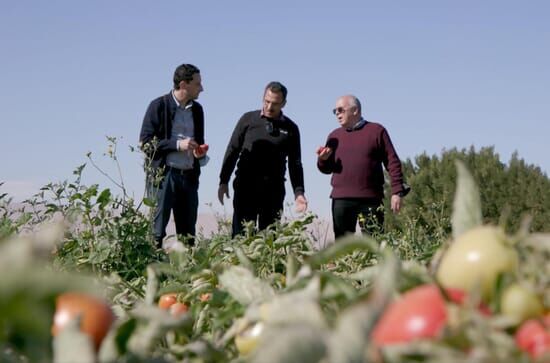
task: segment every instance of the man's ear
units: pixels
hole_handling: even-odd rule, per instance
[[[281,105],[281,109],[285,107],[286,103],[286,100],[284,100]]]

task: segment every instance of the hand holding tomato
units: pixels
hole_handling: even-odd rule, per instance
[[[201,158],[205,156],[209,148],[209,145],[207,144],[200,144],[202,145],[198,145],[193,151],[193,155],[197,158]]]
[[[330,156],[332,153],[332,149],[329,147],[325,147],[321,146],[317,149],[316,154],[317,154],[319,159],[323,160],[327,160]]]

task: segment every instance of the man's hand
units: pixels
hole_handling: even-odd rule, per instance
[[[301,213],[306,212],[308,204],[307,200],[303,194],[299,194],[295,199],[295,208],[296,212]]]
[[[400,209],[401,209],[401,202],[402,198],[397,194],[393,194],[391,198],[391,209],[395,214],[399,213]]]
[[[196,149],[199,145],[198,144],[194,139],[187,137],[188,138],[181,139],[177,141],[177,145],[178,151],[190,150],[192,151]]]
[[[209,148],[208,144],[200,144],[202,145],[198,145],[194,150],[193,148],[193,153],[194,157],[198,159],[203,158],[206,154]]]
[[[218,194],[218,198],[221,204],[224,205],[224,200],[223,202],[224,196],[224,195],[228,198],[230,198],[228,185],[226,184],[221,184],[219,185]]]
[[[332,153],[332,149],[329,147],[325,147],[321,146],[317,149],[316,153],[318,156],[318,158],[324,161],[325,161],[329,158]]]

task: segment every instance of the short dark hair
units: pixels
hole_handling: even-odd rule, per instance
[[[176,90],[179,89],[179,85],[181,81],[189,82],[193,79],[193,75],[196,73],[200,73],[200,70],[195,66],[191,64],[181,64],[181,65],[177,67],[174,73],[173,81],[174,83],[174,87]]]
[[[277,93],[281,93],[283,97],[283,101],[286,101],[287,95],[287,88],[281,83],[276,81],[272,81],[265,87],[264,94],[268,89],[273,92]]]

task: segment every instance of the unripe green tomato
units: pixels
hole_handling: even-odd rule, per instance
[[[470,292],[476,288],[480,288],[482,296],[486,301],[491,295],[496,281],[501,273],[511,272],[516,269],[518,262],[517,252],[510,246],[506,244],[506,235],[502,229],[492,226],[478,226],[464,233],[455,240],[443,256],[436,274],[437,281],[445,288],[455,288]]]
[[[257,346],[265,325],[261,322],[252,323],[248,325],[235,336],[235,342],[237,349],[241,355],[247,355],[251,353]]]
[[[535,318],[543,315],[544,311],[544,307],[540,299],[535,293],[524,287],[518,284],[513,284],[505,289],[501,297],[501,313],[506,316],[514,320],[518,324],[530,318]]]

